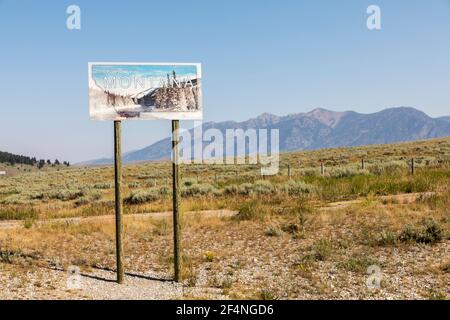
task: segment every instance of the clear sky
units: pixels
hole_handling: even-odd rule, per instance
[[[279,115],[307,111],[319,107],[335,110],[351,110],[368,113],[395,106],[413,106],[432,116],[450,115],[450,0],[348,0],[342,1],[328,0],[288,1],[242,0],[212,1],[205,0],[137,1],[34,1],[0,0],[0,111],[0,150],[73,162],[113,155],[113,125],[108,122],[89,121],[87,63],[91,61],[144,62],[202,62],[205,121],[244,120],[267,111]],[[133,121],[124,124],[124,138],[123,147],[125,151],[142,148],[170,134],[170,121]],[[366,26],[367,8],[371,3],[381,7],[382,30],[369,31]],[[81,8],[81,30],[67,30],[67,6],[75,4]]]

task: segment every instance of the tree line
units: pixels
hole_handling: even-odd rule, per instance
[[[45,160],[46,159],[39,159],[39,160],[35,157],[31,157],[4,152],[0,151],[0,163],[8,163],[12,165],[18,164],[22,164],[36,166],[40,169],[46,166],[56,166],[63,165],[68,167],[71,164],[67,161],[63,161],[62,164],[57,158],[53,162],[49,159]]]

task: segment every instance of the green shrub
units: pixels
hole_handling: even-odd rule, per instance
[[[291,196],[298,196],[304,194],[309,194],[313,192],[314,188],[312,185],[305,183],[301,181],[289,180],[280,186],[279,188],[282,192],[286,193]]]
[[[19,194],[14,194],[12,195],[11,195],[2,200],[1,203],[5,205],[21,205],[29,203],[29,201],[23,198],[23,196]]]
[[[29,229],[35,224],[35,219],[33,218],[27,218],[29,219],[25,219],[24,224],[24,228]]]
[[[97,183],[96,185],[95,183],[93,187],[96,189],[112,189],[114,187],[112,183]]]
[[[259,298],[262,300],[278,300],[279,298],[273,291],[269,290],[262,290],[261,292],[260,290]]]
[[[331,254],[333,249],[333,245],[331,240],[323,238],[317,241],[315,241],[311,248],[312,254],[316,261],[322,261],[327,259]]]
[[[365,175],[369,174],[369,170],[364,170],[353,167],[333,167],[328,171],[327,175],[334,178],[339,178],[350,177],[358,175]]]
[[[216,195],[220,195],[220,191],[213,186],[209,184],[205,183],[206,184],[195,184],[187,186],[182,187],[181,191],[181,195],[186,197],[191,196],[195,196]]]
[[[405,226],[403,230],[400,234],[398,238],[400,242],[412,242],[428,244],[432,244],[440,241],[443,237],[443,231],[441,227],[438,223],[431,219],[427,219],[422,221],[422,225],[416,228],[410,225]]]
[[[95,191],[91,191],[87,193],[83,196],[77,199],[74,203],[75,206],[78,207],[84,205],[100,200],[102,197],[102,193],[96,190]]]
[[[389,161],[369,166],[368,167],[368,171],[376,175],[383,175],[381,174],[390,175],[398,175],[404,173],[407,168],[408,170],[408,163],[405,161],[392,160],[394,161]]]
[[[213,262],[215,259],[214,253],[210,251],[206,251],[204,255],[206,261],[209,262]]]
[[[45,196],[43,192],[31,192],[28,196],[30,200],[41,200],[45,198]]]
[[[54,192],[50,193],[48,196],[49,199],[55,199],[63,201],[67,201],[74,200],[78,198],[83,197],[86,193],[87,192],[80,190],[64,189]]]
[[[223,192],[225,193],[223,194],[230,195],[234,195],[238,194],[238,186],[233,184],[234,185],[229,185],[225,187]]]
[[[273,184],[269,181],[261,180],[259,180],[254,183],[252,188],[254,193],[255,193],[259,195],[264,195],[276,193],[277,190],[276,189]]]
[[[231,185],[227,186],[224,188],[224,192],[225,194],[234,195],[248,195],[252,194],[253,190],[253,185],[250,183],[242,183],[244,184],[236,185]]]
[[[249,195],[253,193],[253,185],[250,183],[244,183],[238,186],[238,192],[236,192],[240,195]]]
[[[159,190],[159,194],[163,196],[165,196],[169,195],[170,189],[168,187],[162,186],[164,187],[160,187]]]
[[[299,232],[300,230],[300,226],[294,223],[285,223],[287,224],[283,224],[281,228],[282,231],[291,234],[295,234]]]
[[[396,234],[393,232],[389,230],[385,230],[387,231],[383,231],[379,234],[379,238],[377,240],[377,244],[381,246],[389,245],[393,245],[397,243],[398,242],[398,238]]]
[[[220,283],[220,288],[224,289],[226,290],[231,288],[233,284],[233,280],[230,276],[226,276],[222,281],[221,285]]]
[[[21,252],[17,252],[6,249],[7,250],[0,250],[0,261],[1,263],[12,264],[14,263],[17,257],[20,257]]]
[[[270,226],[272,227],[268,227],[265,232],[265,235],[273,237],[277,237],[282,235],[282,231],[279,227],[275,226]]]
[[[197,183],[196,179],[190,178],[186,178],[182,180],[182,186],[184,186],[188,187],[192,186]]]
[[[316,168],[305,168],[300,170],[300,174],[306,177],[312,177],[320,175],[320,170]]]
[[[133,191],[129,196],[124,199],[125,204],[141,204],[158,200],[159,196],[159,191],[153,190],[146,191],[140,190],[136,191]]]
[[[358,256],[348,258],[348,259],[339,263],[338,266],[346,270],[354,272],[362,273],[366,273],[368,267],[372,265],[380,265],[379,261],[373,258],[363,255],[356,255]]]
[[[238,214],[234,216],[234,219],[238,221],[251,220],[260,220],[264,219],[266,211],[257,201],[253,200],[244,203],[239,209],[239,210]]]
[[[138,182],[132,182],[128,184],[128,187],[131,188],[138,188],[140,187],[140,183]]]
[[[406,225],[402,230],[402,231],[397,234],[391,231],[382,231],[376,241],[377,245],[394,245],[398,243],[411,243],[432,244],[436,243],[442,240],[443,236],[443,231],[441,227],[438,223],[431,219],[423,219],[419,226],[414,226],[410,224]]]

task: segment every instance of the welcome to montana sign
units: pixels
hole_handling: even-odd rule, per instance
[[[198,120],[202,118],[201,64],[195,63],[97,63],[93,62],[89,65],[89,107],[91,120],[123,120],[127,119],[148,120],[159,119],[182,120]]]

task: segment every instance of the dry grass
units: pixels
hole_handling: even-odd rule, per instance
[[[450,169],[448,159],[450,152],[450,138],[431,141],[394,145],[302,152],[282,155],[282,170],[280,175],[262,181],[252,166],[183,166],[183,211],[224,208],[238,210],[239,214],[232,218],[206,217],[199,213],[183,217],[183,274],[185,286],[195,288],[214,288],[231,298],[448,298],[450,293],[447,280],[450,245]],[[98,268],[114,268],[115,262],[113,219],[77,223],[67,222],[36,224],[36,220],[44,218],[107,215],[114,212],[111,167],[75,168],[51,172],[31,172],[0,180],[0,219],[23,219],[23,227],[16,229],[0,229],[0,265],[5,272],[26,282],[22,271],[35,268],[79,266],[88,271]],[[142,273],[150,271],[170,276],[172,272],[172,224],[170,219],[133,218],[125,216],[125,267],[128,271]],[[125,194],[135,196],[125,207],[125,213],[171,211],[170,185],[165,182],[171,168],[167,162],[130,165],[125,168]],[[371,291],[365,285],[367,267],[373,264],[380,266],[383,273],[382,289]],[[415,176],[410,175],[404,163],[411,156],[421,159]],[[328,173],[325,177],[315,174],[312,165],[319,160],[325,160]],[[287,164],[300,163],[290,180],[283,171]],[[368,171],[357,169],[355,164],[364,155]]]

